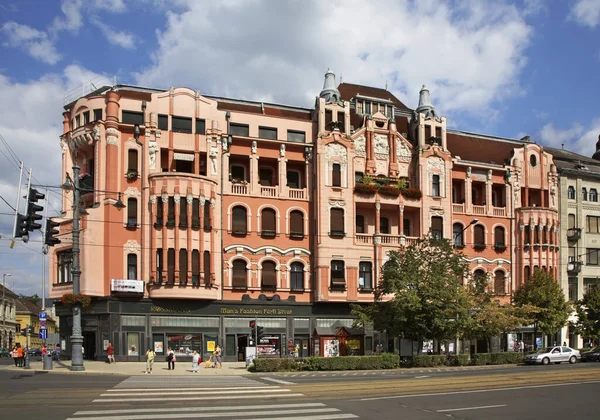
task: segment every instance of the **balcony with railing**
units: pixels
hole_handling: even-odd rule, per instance
[[[465,213],[465,207],[466,207],[464,203],[453,203],[452,205],[453,213]]]
[[[581,266],[582,268],[583,262],[581,261],[569,261],[567,265],[567,270],[568,274],[572,275],[577,274],[581,271]]]
[[[415,243],[420,238],[414,237],[409,237],[404,235],[378,234],[379,242],[382,246],[395,247],[400,247],[409,246]],[[375,235],[371,234],[355,234],[355,244],[360,245],[373,245],[375,242]]]
[[[578,241],[581,237],[581,228],[569,228],[567,231],[567,237],[568,241]]]

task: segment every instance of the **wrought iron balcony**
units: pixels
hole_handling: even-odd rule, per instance
[[[569,261],[567,266],[567,270],[568,274],[576,274],[580,272],[582,267],[583,263],[582,261]]]
[[[581,228],[571,228],[567,230],[567,239],[570,241],[578,241],[581,237]]]

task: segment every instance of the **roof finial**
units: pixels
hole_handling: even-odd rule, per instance
[[[435,109],[431,103],[430,96],[430,92],[424,84],[420,90],[419,97],[419,102],[418,106],[416,110],[417,113],[423,113],[427,116],[435,116]]]
[[[592,157],[592,159],[596,160],[600,160],[600,134],[598,137],[598,140],[596,144],[596,150]]]
[[[388,81],[386,78],[385,87],[386,92],[388,89]]]
[[[321,91],[319,96],[326,99],[326,103],[336,103],[340,102],[341,98],[340,93],[335,84],[335,75],[329,68],[325,75],[325,79],[322,91]]]

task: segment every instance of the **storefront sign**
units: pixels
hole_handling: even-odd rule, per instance
[[[293,315],[293,309],[275,308],[263,308],[241,307],[236,308],[221,308],[219,312],[223,315],[252,315],[256,316],[269,315]]]
[[[115,279],[111,279],[111,292],[115,292],[138,293],[144,293],[144,282],[140,280],[133,280]]]

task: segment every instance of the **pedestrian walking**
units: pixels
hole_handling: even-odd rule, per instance
[[[200,356],[194,349],[192,356],[192,369],[193,373],[198,373],[200,360]]]
[[[17,349],[18,367],[22,367],[24,365],[24,361],[23,359],[24,355],[23,348],[19,345],[18,344]]]
[[[166,360],[168,363],[168,370],[174,370],[175,368],[175,362],[176,360],[175,355],[173,350],[169,347],[167,353]]]
[[[155,357],[155,352],[150,347],[146,353],[146,369],[145,374],[152,374],[152,369]]]
[[[109,342],[107,348],[108,362],[111,363],[116,363],[114,356],[114,349],[113,345]]]
[[[60,344],[57,344],[55,348],[56,361],[60,361],[60,358],[61,348]]]
[[[17,346],[14,346],[11,352],[11,357],[12,357],[14,361],[15,367],[18,367],[18,355]]]
[[[217,345],[215,351],[215,367],[219,367],[222,368],[222,364],[221,359],[222,351],[220,345]]]

